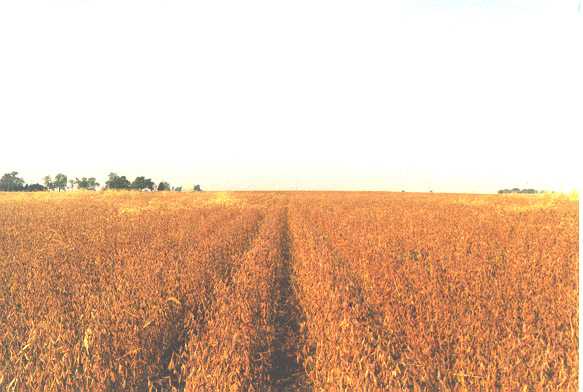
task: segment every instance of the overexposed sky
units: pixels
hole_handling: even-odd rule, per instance
[[[583,17],[578,0],[419,1],[245,1],[1,0],[0,5],[0,172],[16,170],[29,182],[40,181],[44,175],[62,172],[71,176],[96,176],[103,182],[110,170],[131,178],[141,174],[178,185],[202,184],[204,189],[344,189],[464,192],[492,192],[505,187],[569,190],[578,185],[583,121]]]

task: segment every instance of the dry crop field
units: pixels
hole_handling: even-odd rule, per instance
[[[559,197],[442,195],[438,194],[309,192],[275,193],[80,193],[0,194],[0,391],[203,390],[418,390],[491,391],[578,390],[578,202]]]

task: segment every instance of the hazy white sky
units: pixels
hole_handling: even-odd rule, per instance
[[[30,182],[60,171],[71,176],[95,176],[102,180],[111,171],[131,177],[143,175],[177,184],[201,183],[205,189],[354,189],[490,192],[503,187],[528,187],[567,190],[577,186],[583,126],[583,17],[578,0],[404,1],[245,1],[1,0],[0,5],[0,172],[16,170]]]

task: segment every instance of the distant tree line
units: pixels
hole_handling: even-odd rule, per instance
[[[131,182],[124,176],[120,176],[116,173],[111,172],[108,176],[108,179],[105,184],[106,189],[129,190],[154,191],[169,191],[182,192],[182,186],[173,187],[167,181],[162,181],[156,185],[151,179],[143,176],[138,176]],[[192,191],[202,191],[200,185],[195,185]]]
[[[502,189],[498,191],[498,194],[518,194],[516,193],[523,194],[531,194],[544,193],[544,191],[538,191],[534,189],[525,189],[513,188],[511,189]]]
[[[12,171],[14,172],[6,173],[0,178],[0,191],[7,192],[20,192],[43,191],[47,189],[41,184],[26,184],[24,180],[18,176],[18,172]]]
[[[72,179],[68,179],[67,175],[60,173],[54,176],[48,175],[43,178],[44,185],[38,183],[28,184],[19,176],[17,171],[4,174],[0,179],[0,192],[22,192],[45,191],[64,191],[68,189],[73,189],[96,190],[101,184],[93,177],[85,177]],[[105,184],[105,189],[118,190],[160,191],[169,191],[182,192],[182,186],[173,187],[165,180],[156,185],[150,178],[142,176],[138,176],[131,182],[124,176],[120,176],[115,173],[110,173]],[[200,185],[194,185],[193,191],[200,192],[202,190]]]

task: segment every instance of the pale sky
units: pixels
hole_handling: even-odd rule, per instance
[[[43,175],[62,172],[70,176],[96,176],[102,183],[112,170],[131,179],[140,174],[179,185],[201,184],[206,189],[335,189],[456,192],[493,192],[504,187],[528,187],[566,191],[580,185],[580,135],[583,131],[583,17],[578,0],[418,1],[246,1],[0,0],[0,172],[17,171],[29,182],[41,181]]]

